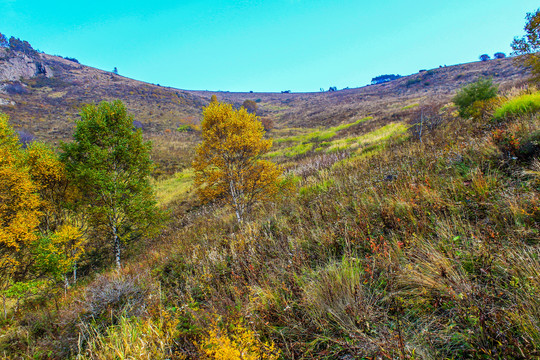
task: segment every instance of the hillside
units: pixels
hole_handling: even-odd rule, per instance
[[[521,82],[524,75],[523,70],[514,66],[512,59],[503,59],[458,65],[424,71],[385,84],[321,93],[243,93],[192,91],[163,87],[134,80],[113,73],[92,68],[60,57],[36,53],[33,57],[0,47],[0,109],[9,115],[14,125],[35,135],[40,139],[51,141],[67,138],[71,132],[80,107],[84,104],[116,99],[122,100],[137,120],[144,125],[145,131],[156,133],[187,123],[196,123],[200,121],[201,107],[208,103],[211,95],[215,93],[219,99],[240,106],[245,99],[257,100],[260,114],[272,118],[278,127],[312,127],[336,125],[362,117],[373,116],[384,122],[396,117],[403,106],[427,101],[446,102],[459,87],[474,80],[480,76],[493,77],[495,82],[507,86]]]
[[[202,107],[209,103],[212,92],[179,90],[148,84],[45,54],[26,55],[0,50],[0,110],[10,115],[10,125],[53,144],[70,138],[81,104],[120,98],[142,125],[144,138],[153,142],[152,159],[159,165],[148,187],[156,191],[158,206],[170,215],[158,235],[131,235],[122,248],[122,268],[113,268],[113,246],[101,212],[88,222],[96,198],[61,177],[61,164],[53,148],[39,161],[32,149],[18,149],[17,137],[0,117],[0,134],[13,149],[2,152],[29,162],[5,161],[4,172],[10,179],[0,196],[7,199],[14,188],[30,191],[32,187],[12,185],[25,180],[42,184],[39,192],[45,201],[35,201],[58,228],[53,234],[47,221],[37,246],[22,247],[18,283],[5,282],[2,291],[5,315],[0,319],[0,356],[7,359],[175,359],[280,359],[319,360],[388,359],[539,359],[540,355],[540,93],[526,82],[526,75],[510,58],[427,70],[380,85],[322,93],[215,93],[218,99],[239,106],[247,99],[255,100],[260,115],[274,121],[276,127],[264,135],[274,139],[272,148],[263,157],[283,166],[284,175],[273,198],[256,206],[243,223],[236,220],[230,204],[221,199],[202,204],[194,192],[193,148],[201,139],[198,131],[176,131],[178,125],[200,123]],[[499,86],[491,98],[473,103],[479,108],[470,116],[460,116],[450,98],[465,84],[490,75]],[[82,229],[75,241],[61,242],[62,221]],[[139,137],[127,119],[123,134]],[[123,227],[131,234],[133,223]],[[55,270],[56,262],[67,267]]]
[[[180,124],[198,121],[201,107],[207,103],[206,99],[181,90],[166,88],[134,80],[108,72],[85,66],[61,57],[38,53],[32,56],[0,48],[0,96],[1,110],[10,115],[14,125],[35,135],[40,139],[51,141],[67,138],[71,133],[80,108],[83,104],[119,99],[126,103],[133,115],[149,131],[161,131],[167,128],[175,128]]]
[[[276,129],[270,136],[277,138],[316,132],[322,129],[353,123],[361,119],[371,119],[339,133],[338,137],[364,134],[394,122],[414,122],[418,107],[437,107],[448,102],[458,88],[481,77],[491,77],[504,89],[523,82],[525,71],[517,67],[511,58],[449,66],[421,72],[382,84],[322,93],[241,93],[180,90],[146,83],[83,65],[71,60],[36,52],[29,55],[0,47],[0,111],[8,114],[15,129],[43,141],[56,144],[61,140],[69,140],[81,107],[85,104],[118,99],[122,100],[143,129],[144,136],[154,143],[153,158],[159,164],[155,174],[171,175],[190,166],[197,135],[192,133],[178,133],[175,129],[184,124],[198,124],[201,119],[201,108],[210,102],[211,94],[216,94],[219,100],[232,103],[239,108],[246,99],[257,101],[258,115],[272,120]],[[289,149],[282,150],[287,154],[298,153],[298,145],[285,142],[276,144],[278,150],[288,145]],[[318,145],[304,145],[299,153],[305,153]]]

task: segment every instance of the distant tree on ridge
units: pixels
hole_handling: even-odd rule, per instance
[[[480,55],[479,59],[484,62],[489,60],[491,59],[489,55],[487,54],[484,54]]]
[[[1,33],[0,34],[0,47],[8,47],[9,43],[5,35]]]
[[[372,79],[371,81],[372,85],[379,84],[387,82],[401,78],[402,77],[398,74],[386,74],[384,75],[380,75],[373,78]]]

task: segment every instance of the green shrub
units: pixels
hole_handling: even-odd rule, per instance
[[[494,113],[493,118],[496,120],[500,120],[504,118],[514,118],[522,115],[531,114],[536,112],[540,110],[540,92],[530,94],[525,94],[512,99],[508,101],[498,108]]]
[[[180,125],[176,130],[179,132],[190,132],[195,131],[195,129],[193,125],[189,124],[183,124],[185,125]]]
[[[411,79],[407,80],[406,85],[408,87],[421,82],[423,80],[420,78],[413,78],[415,79]]]
[[[494,85],[491,78],[481,78],[473,83],[467,85],[462,88],[453,99],[453,101],[458,107],[460,116],[464,118],[472,116],[475,103],[487,100],[496,97],[498,89],[497,85]]]

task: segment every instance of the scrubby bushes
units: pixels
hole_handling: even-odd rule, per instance
[[[204,359],[214,359],[233,360],[237,359],[252,360],[278,360],[280,353],[273,342],[261,341],[256,333],[251,329],[243,324],[241,320],[234,321],[230,326],[225,326],[228,324],[221,324],[214,318],[201,340],[197,343],[200,353],[204,355]]]
[[[458,107],[459,113],[461,117],[468,117],[473,115],[480,104],[480,102],[496,97],[498,89],[496,85],[495,86],[490,78],[480,78],[479,80],[466,86],[459,90],[455,97],[454,96],[453,101]]]

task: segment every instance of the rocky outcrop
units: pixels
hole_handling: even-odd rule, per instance
[[[13,101],[8,99],[1,98],[0,96],[0,106],[13,105],[17,104]]]
[[[35,76],[42,75],[49,77],[53,77],[53,71],[39,59],[39,54],[36,59],[21,53],[8,51],[7,49],[0,49],[0,81],[14,81],[23,78],[30,78]]]

